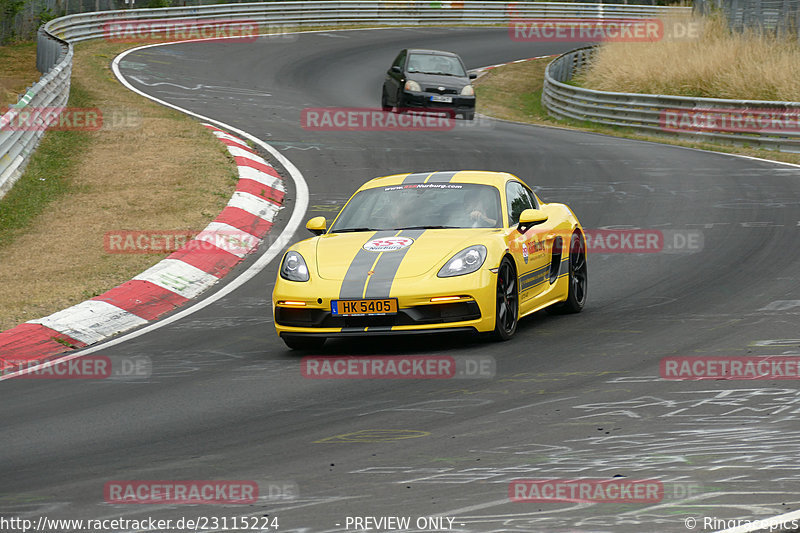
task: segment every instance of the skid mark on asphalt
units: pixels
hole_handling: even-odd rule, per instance
[[[377,443],[419,438],[430,436],[431,432],[415,430],[381,429],[370,429],[332,436],[315,441],[313,443]]]
[[[210,85],[199,83],[193,86],[182,85],[171,82],[157,81],[147,81],[154,78],[150,78],[140,75],[130,75],[129,78],[142,85],[150,87],[158,87],[162,86],[173,87],[189,91],[205,90],[208,92],[221,92],[227,94],[232,94],[248,96],[271,97],[271,94],[250,89],[235,87],[230,87],[214,85]]]
[[[216,317],[191,319],[180,322],[172,326],[173,329],[182,330],[203,330],[229,328],[243,326],[270,326],[272,321],[266,318],[241,316],[234,316],[232,317]]]
[[[388,412],[406,412],[410,411],[425,412],[450,415],[455,414],[457,409],[467,409],[479,407],[493,403],[491,400],[473,399],[444,399],[440,400],[432,400],[401,405],[366,412],[357,414],[360,416],[366,416],[379,413]]]

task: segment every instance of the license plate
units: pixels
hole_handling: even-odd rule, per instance
[[[331,307],[332,315],[337,316],[359,316],[380,315],[397,314],[397,299],[365,299],[363,300],[335,300],[331,301]]]
[[[430,97],[432,102],[451,103],[452,103],[452,97],[450,96],[446,96],[434,95]]]

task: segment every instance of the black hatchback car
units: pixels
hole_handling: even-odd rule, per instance
[[[381,103],[383,110],[390,111],[393,107],[399,112],[409,109],[445,110],[462,115],[467,120],[473,120],[475,109],[475,95],[470,80],[476,78],[475,74],[468,74],[460,57],[456,54],[444,51],[413,49],[404,49],[399,54],[388,71],[383,85]]]

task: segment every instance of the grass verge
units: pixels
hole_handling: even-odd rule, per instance
[[[532,124],[555,126],[616,136],[633,139],[644,140],[705,150],[742,155],[792,163],[800,164],[800,154],[793,154],[757,148],[740,147],[682,140],[665,136],[639,134],[628,128],[606,126],[571,120],[561,121],[549,116],[541,101],[545,67],[553,58],[548,58],[520,63],[510,64],[490,70],[474,82],[477,98],[477,112],[506,120]]]
[[[26,92],[27,88],[39,80],[41,75],[36,68],[36,42],[31,42],[0,46],[0,114],[6,111],[8,106],[17,103],[20,96]]]
[[[163,258],[166,254],[112,254],[104,250],[104,233],[116,230],[202,230],[225,206],[238,180],[235,166],[225,147],[194,119],[145,99],[121,86],[112,74],[109,63],[121,51],[134,45],[96,42],[77,45],[68,107],[97,108],[103,115],[104,125],[99,131],[48,131],[22,177],[0,202],[0,331],[19,323],[47,315],[97,295],[129,279]]]

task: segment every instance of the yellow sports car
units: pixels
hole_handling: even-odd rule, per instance
[[[559,312],[579,312],[585,304],[587,285],[586,243],[582,227],[567,205],[542,202],[518,177],[507,173],[480,171],[443,171],[393,175],[372,179],[358,189],[328,228],[324,217],[312,218],[305,227],[317,236],[294,244],[283,256],[273,294],[274,323],[278,334],[291,349],[319,349],[328,337],[467,331],[490,333],[498,340],[508,340],[516,332],[518,319],[546,307]]]

